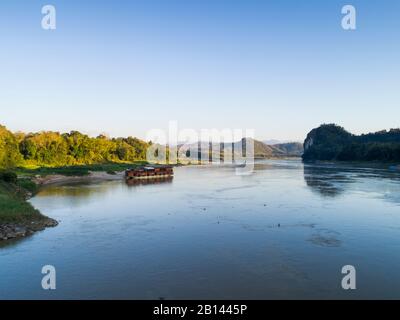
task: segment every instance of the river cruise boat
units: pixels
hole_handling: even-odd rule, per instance
[[[140,167],[126,170],[125,172],[125,176],[127,180],[138,179],[150,179],[165,178],[169,178],[173,176],[173,167],[171,166],[142,166],[144,167]]]

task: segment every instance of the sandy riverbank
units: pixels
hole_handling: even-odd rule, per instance
[[[75,176],[53,175],[49,175],[41,177],[35,177],[32,181],[36,183],[38,186],[42,186],[54,184],[60,184],[74,182],[96,182],[107,181],[120,180],[124,178],[124,171],[120,172],[116,172],[115,174],[111,174],[104,172],[89,172],[89,175],[81,176]]]

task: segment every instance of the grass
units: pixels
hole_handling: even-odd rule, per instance
[[[25,200],[25,190],[21,186],[10,183],[5,182],[0,180],[0,223],[15,223],[27,221],[38,220],[45,218],[40,212],[33,207],[30,203]],[[28,185],[25,181],[22,183]]]
[[[36,183],[34,183],[31,179],[27,178],[22,178],[17,180],[17,186],[21,189],[29,192],[33,194],[34,194],[38,191],[38,187]]]
[[[90,171],[99,171],[113,173],[131,168],[137,166],[147,164],[147,161],[136,161],[132,163],[107,163],[103,164],[81,165],[72,166],[52,167],[43,167],[33,168],[29,167],[19,168],[16,171],[19,176],[27,178],[32,177],[38,175],[43,176],[52,175],[79,176],[83,176],[88,175]]]

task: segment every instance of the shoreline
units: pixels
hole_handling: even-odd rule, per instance
[[[0,223],[0,241],[5,241],[18,239],[26,237],[32,235],[38,231],[42,231],[50,227],[56,227],[59,223],[55,220],[49,217],[43,216],[43,218],[37,220],[20,222],[12,222]]]
[[[26,237],[44,229],[54,227],[58,225],[58,221],[42,214],[27,201],[36,193],[38,189],[29,191],[15,183],[8,183],[2,182],[2,186],[1,195],[7,199],[11,203],[15,206],[19,205],[21,208],[15,216],[11,215],[7,218],[7,214],[0,219],[0,243],[5,243],[9,240],[14,240]]]
[[[94,182],[111,181],[120,180],[124,178],[124,171],[116,172],[115,174],[111,174],[103,171],[99,171],[93,172],[90,171],[88,175],[78,176],[69,176],[58,174],[47,175],[42,177],[36,177],[31,180],[37,185],[39,189],[44,186],[51,185],[55,185],[74,182]]]
[[[40,213],[40,216],[22,221],[0,222],[0,242],[23,238],[32,235],[37,232],[45,230],[47,228],[56,227],[59,223],[59,222]],[[31,181],[35,183],[37,187],[36,192],[40,191],[40,188],[46,186],[64,184],[74,182],[93,182],[110,181],[121,180],[124,176],[124,171],[114,173],[112,174],[105,172],[91,172],[87,175],[81,176],[68,176],[57,174],[43,176],[32,178]],[[24,190],[19,191],[21,197],[26,201],[35,195],[34,194]]]
[[[54,174],[42,176],[38,176],[31,179],[35,184],[37,188],[36,192],[32,193],[25,190],[19,190],[19,197],[24,198],[20,201],[26,201],[33,197],[43,187],[51,185],[59,185],[76,182],[95,182],[124,180],[124,171],[115,172],[115,174],[108,173],[104,171],[91,172],[90,170],[88,175],[78,176],[70,176],[58,174]],[[34,218],[21,221],[10,221],[0,222],[0,243],[6,242],[10,240],[15,240],[27,237],[45,229],[55,227],[59,224],[59,222],[40,213],[40,216]]]

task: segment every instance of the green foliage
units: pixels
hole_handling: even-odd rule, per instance
[[[382,131],[374,133],[365,134],[360,136],[350,134],[341,127],[331,124],[328,125],[323,125],[318,128],[312,130],[307,136],[304,145],[305,150],[303,156],[303,160],[329,160],[352,161],[386,161],[391,162],[400,161],[400,129],[393,129],[389,131]]]
[[[11,168],[20,165],[22,162],[22,157],[19,151],[18,141],[14,135],[3,126],[0,125],[0,168]]]
[[[21,189],[29,192],[33,194],[37,192],[38,190],[38,185],[28,178],[21,178],[17,180],[16,185]]]
[[[0,223],[11,222],[21,222],[26,221],[39,220],[44,218],[39,211],[33,208],[31,204],[24,199],[24,192],[22,192],[19,186],[9,183],[0,180]]]
[[[57,167],[98,164],[131,162],[139,160],[145,160],[146,156],[146,152],[149,144],[136,138],[131,137],[125,138],[116,138],[110,139],[102,135],[95,138],[73,131],[69,133],[47,132],[31,133],[26,135],[22,133],[13,134],[4,127],[0,125],[0,168],[12,168],[20,166],[34,166]],[[78,174],[82,172],[82,168],[77,171],[75,167],[70,174]]]
[[[88,175],[90,171],[104,171],[112,173],[130,168],[133,164],[144,164],[149,143],[131,137],[125,138],[110,139],[104,136],[93,138],[75,131],[63,134],[56,132],[43,132],[26,134],[20,133],[13,134],[4,127],[0,125],[0,223],[29,221],[45,218],[24,199],[28,192],[35,193],[37,189],[36,184],[30,179],[35,175],[42,175],[57,174],[75,176]],[[19,180],[16,173],[22,176]]]
[[[0,173],[0,180],[10,183],[16,183],[17,181],[17,174],[15,172],[6,170],[1,170]]]

